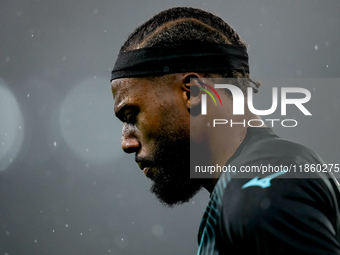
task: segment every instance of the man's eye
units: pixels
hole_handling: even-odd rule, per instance
[[[134,124],[136,120],[136,117],[134,113],[129,113],[129,114],[125,116],[123,122]]]

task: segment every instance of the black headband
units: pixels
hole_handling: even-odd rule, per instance
[[[195,72],[225,72],[229,70],[241,70],[249,72],[248,55],[245,47],[225,44],[207,43],[196,43],[194,44],[178,44],[166,46],[158,46],[134,50],[126,52],[120,52],[112,72],[111,81],[118,78],[137,77],[144,77],[162,75],[172,73]]]

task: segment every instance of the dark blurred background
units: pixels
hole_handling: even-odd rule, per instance
[[[250,66],[252,77],[263,82],[262,92],[255,99],[260,109],[271,94],[271,87],[291,86],[304,87],[311,91],[312,99],[306,106],[313,116],[305,117],[298,111],[289,108],[287,118],[296,118],[300,124],[294,128],[273,128],[278,134],[306,145],[320,154],[327,163],[340,163],[338,129],[339,125],[340,91],[339,83],[340,53],[339,34],[340,20],[340,2],[335,0],[268,1],[174,0],[153,1],[89,0],[24,0],[1,0],[0,15],[0,255],[43,254],[64,254],[195,254],[197,249],[196,233],[210,194],[203,190],[188,204],[171,209],[163,207],[149,191],[150,183],[135,164],[133,155],[124,155],[120,147],[121,124],[114,118],[112,97],[109,84],[110,73],[120,47],[133,29],[156,13],[170,7],[179,6],[193,6],[217,13],[235,28],[242,38],[249,44]]]

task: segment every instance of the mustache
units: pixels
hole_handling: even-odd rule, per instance
[[[155,161],[153,159],[144,157],[140,157],[136,155],[135,158],[135,160],[138,165],[142,170],[146,167],[151,167],[155,165]]]

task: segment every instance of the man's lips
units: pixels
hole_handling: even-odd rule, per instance
[[[152,165],[147,162],[140,161],[136,163],[138,164],[138,165],[141,170],[143,170],[144,174],[147,175],[147,173],[152,167]]]
[[[148,171],[152,168],[149,167],[145,167],[144,169],[143,167],[143,171],[146,176],[147,176]]]

